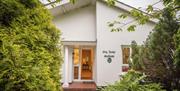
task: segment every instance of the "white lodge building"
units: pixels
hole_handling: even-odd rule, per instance
[[[99,86],[104,86],[108,84],[114,83],[115,81],[119,80],[121,75],[128,69],[128,63],[127,61],[129,57],[131,52],[130,45],[134,39],[138,44],[142,44],[146,39],[149,33],[153,28],[156,22],[150,21],[144,25],[140,25],[136,27],[136,32],[128,32],[127,29],[128,25],[122,27],[123,31],[117,32],[111,32],[107,22],[111,22],[118,19],[118,15],[122,13],[127,13],[134,8],[121,2],[117,2],[115,6],[108,6],[107,3],[101,0],[79,0],[74,4],[64,1],[58,6],[49,9],[51,13],[52,13],[54,17],[53,21],[57,28],[61,30],[62,34],[61,36],[64,47],[64,62],[62,68],[62,82],[64,87],[68,87],[69,83],[76,82],[87,82],[91,81],[96,83],[98,87]],[[126,23],[132,21],[134,18],[128,14],[128,18],[120,21]],[[134,24],[137,22],[133,22],[129,24]]]

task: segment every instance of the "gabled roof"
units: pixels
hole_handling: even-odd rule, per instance
[[[76,0],[78,1],[74,4],[70,3],[69,0],[64,0],[60,3],[55,5],[57,6],[53,7],[50,5],[56,2],[54,2],[44,5],[47,7],[49,7],[47,8],[51,11],[52,15],[56,16],[60,14],[63,14],[72,10],[76,10],[75,9],[84,7],[90,5],[95,5],[96,0]],[[136,8],[126,4],[117,0],[116,1],[116,2],[114,6],[115,7],[116,7],[123,10],[127,12],[129,12],[133,9],[135,9],[139,11],[143,12],[143,13],[148,15],[149,14]],[[149,21],[156,23],[159,21],[154,19]],[[106,3],[106,1],[104,0],[97,0],[100,1],[103,3]]]
[[[50,4],[46,4],[46,8],[47,6],[48,8],[54,16],[55,16],[66,13],[72,10],[74,10],[78,8],[81,8],[86,6],[95,4],[95,1],[97,0],[77,0],[75,4],[73,4],[68,0],[63,0],[63,2],[57,3],[55,7],[50,6],[55,2],[53,2]]]

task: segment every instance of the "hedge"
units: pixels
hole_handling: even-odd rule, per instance
[[[52,18],[50,14],[46,8],[37,0],[0,0],[0,57],[0,91],[56,91],[60,91],[60,76],[59,72],[62,59],[60,49],[61,45],[60,40],[60,32],[52,23]]]

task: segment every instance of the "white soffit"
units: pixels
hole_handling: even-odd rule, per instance
[[[78,45],[82,46],[80,45],[87,46],[85,45],[90,46],[96,46],[96,41],[62,41],[63,45]]]
[[[55,7],[53,7],[50,5],[46,6],[50,11],[53,16],[58,16],[56,15],[64,14],[72,10],[79,8],[84,7],[88,5],[96,3],[94,2],[97,1],[101,1],[105,3],[107,2],[104,0],[77,0],[75,4],[70,3],[69,0],[63,0],[59,3],[56,3]],[[129,12],[133,9],[135,9],[143,12],[143,13],[148,15],[147,13],[141,10],[131,6],[119,1],[116,1],[115,6],[116,7],[117,7],[125,11]],[[159,21],[156,19],[152,19],[149,21],[156,23]]]
[[[77,0],[75,4],[70,3],[69,0],[65,0],[64,3],[62,1],[61,4],[52,8],[49,8],[50,11],[53,16],[55,16],[66,13],[72,10],[80,8],[88,5],[92,4],[94,0]]]

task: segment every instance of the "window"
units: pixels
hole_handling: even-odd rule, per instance
[[[73,55],[74,59],[74,65],[78,65],[79,63],[79,49],[74,49]]]
[[[129,68],[129,62],[131,51],[131,49],[129,45],[122,45],[122,64],[123,62],[122,68],[122,72],[127,72]]]
[[[122,49],[123,53],[122,51],[123,57],[123,64],[128,64],[130,62],[128,62],[130,55],[130,48],[124,48]]]

